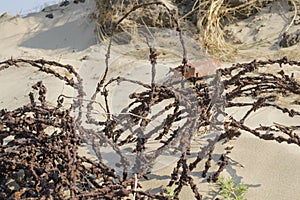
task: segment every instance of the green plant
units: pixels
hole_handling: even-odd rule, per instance
[[[175,196],[175,194],[172,188],[167,186],[164,190],[164,196],[167,196],[170,197],[172,200]]]
[[[220,177],[217,182],[218,188],[219,186],[221,196],[222,196],[227,200],[246,200],[246,198],[244,196],[248,189],[244,184],[235,184],[235,180],[234,182],[233,178],[228,178]]]

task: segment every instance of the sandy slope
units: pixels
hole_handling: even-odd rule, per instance
[[[103,72],[106,49],[105,45],[97,44],[97,39],[94,29],[94,22],[91,15],[95,4],[92,0],[82,4],[71,4],[66,7],[55,6],[48,8],[43,12],[32,14],[25,18],[15,17],[4,15],[0,18],[0,61],[11,57],[18,58],[38,59],[42,58],[72,65],[79,71],[84,81],[84,86],[88,99],[93,92],[96,84]],[[234,143],[234,150],[230,157],[245,167],[234,164],[226,169],[238,182],[244,182],[249,188],[247,199],[276,199],[280,200],[300,198],[300,149],[294,145],[279,144],[272,142],[259,141],[251,136],[244,135]],[[29,66],[22,68],[10,68],[0,73],[0,108],[14,109],[29,102],[27,94],[31,91],[30,87],[38,80],[43,80],[49,91],[47,101],[54,104],[58,95],[62,93],[72,96],[73,91],[55,78],[37,71]],[[121,75],[130,78],[146,81],[150,81],[150,69],[144,63],[148,59],[138,54],[139,58],[133,55],[124,55],[120,49],[132,48],[125,45],[116,48],[112,53],[111,68],[109,73],[110,77]],[[143,186],[149,190],[156,191],[166,186],[166,178],[169,178],[172,168],[165,167],[154,172],[153,179]],[[260,123],[285,120],[285,116],[270,110],[255,114],[255,121],[249,121],[250,124]],[[210,200],[216,195],[210,191],[215,190],[213,185],[199,183],[203,180],[195,180],[200,186],[200,193],[205,192]],[[166,59],[159,68],[160,79],[165,78],[170,65],[176,67],[176,62]],[[120,99],[134,89],[129,86],[123,85],[113,95],[116,99]],[[115,102],[114,108],[116,113],[123,106],[122,102]],[[192,194],[188,190],[181,199],[190,199]],[[45,15],[51,13],[55,15],[53,19],[46,18]],[[300,119],[296,117],[292,124],[299,124]],[[274,23],[281,23],[274,18]]]

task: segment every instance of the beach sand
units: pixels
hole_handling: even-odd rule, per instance
[[[5,15],[0,18],[0,61],[12,58],[39,59],[51,60],[65,64],[70,64],[77,70],[83,79],[83,84],[86,94],[85,98],[90,99],[100,78],[105,70],[105,57],[107,46],[103,43],[99,43],[95,29],[95,21],[92,16],[95,4],[92,0],[85,3],[71,4],[65,7],[53,7],[45,12],[32,13],[23,18]],[[237,183],[243,183],[249,188],[246,194],[246,199],[263,200],[270,199],[275,200],[300,199],[300,147],[293,144],[280,144],[273,141],[266,141],[260,140],[246,132],[238,140],[229,142],[235,147],[229,156],[231,160],[223,175],[233,177]],[[49,105],[55,105],[58,95],[63,94],[69,96],[75,95],[71,87],[67,86],[61,81],[50,75],[45,74],[29,66],[13,67],[0,72],[0,108],[11,110],[29,103],[28,94],[31,90],[31,86],[41,79],[48,89],[47,98]],[[147,54],[141,53],[137,50],[132,49],[132,45],[113,46],[108,78],[122,76],[151,83],[151,69]],[[163,163],[149,176],[150,180],[141,182],[144,191],[158,192],[166,187],[175,164],[173,159],[169,159],[173,164]],[[300,118],[296,116],[292,121],[283,114],[271,109],[265,109],[264,111],[256,113],[246,122],[251,126],[281,122],[299,126]],[[165,80],[170,69],[180,65],[181,51],[170,52],[167,48],[162,47],[167,53],[157,59],[162,62],[158,64],[157,80]],[[113,112],[119,112],[126,103],[122,98],[128,98],[128,93],[139,89],[129,84],[120,85],[114,92],[112,89],[112,98]],[[285,22],[281,17],[280,11],[272,10],[273,15],[260,15],[255,18],[261,17],[261,22],[268,17],[267,25],[262,27],[255,36],[258,41],[270,34],[269,25],[283,27]],[[217,197],[217,189],[214,183],[206,183],[200,177],[202,166],[194,172],[194,181],[198,186],[199,192],[207,199],[213,199]],[[243,21],[234,25],[233,31],[238,31],[237,37],[243,39],[251,36],[259,24],[254,24],[246,30],[240,31]],[[261,56],[257,55],[257,48],[250,49],[248,53],[257,58],[268,58],[268,55],[274,55],[275,50],[263,46],[258,49],[267,53]],[[181,193],[180,199],[193,199],[193,194],[189,188]],[[92,156],[87,147],[82,147],[80,154]],[[240,111],[228,110],[233,116],[238,117]],[[252,60],[252,56],[235,61],[242,62]],[[222,153],[223,146],[219,145],[216,152]],[[50,13],[54,15],[53,20],[44,16]],[[202,147],[196,142],[193,147],[196,150]],[[124,49],[131,49],[132,54],[124,53]],[[295,77],[299,78],[300,72],[291,70],[295,73]],[[290,50],[297,49],[299,45],[290,47]],[[221,62],[222,67],[232,64]],[[197,56],[191,60],[197,62]],[[285,54],[278,50],[278,55]],[[270,65],[270,71],[274,70]]]

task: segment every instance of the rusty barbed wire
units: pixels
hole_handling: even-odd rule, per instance
[[[212,117],[208,92],[209,84],[203,82],[204,77],[195,77],[189,81],[195,89],[197,96],[197,101],[193,102],[186,96],[195,94],[184,93],[185,88],[181,88],[181,82],[176,80],[177,75],[173,77],[178,87],[172,87],[152,85],[119,77],[109,81],[102,87],[107,88],[114,82],[129,81],[144,87],[145,91],[132,93],[130,97],[137,104],[129,104],[124,110],[128,111],[130,118],[123,115],[112,115],[110,120],[94,124],[103,129],[94,130],[86,128],[72,116],[72,106],[66,109],[61,98],[58,99],[57,106],[51,108],[47,105],[45,95],[47,91],[42,81],[37,82],[31,89],[37,91],[39,102],[35,101],[33,92],[29,93],[30,104],[23,106],[12,111],[1,109],[0,114],[0,140],[1,144],[0,153],[0,171],[1,181],[0,194],[2,199],[27,198],[79,198],[94,199],[99,197],[112,198],[126,197],[135,192],[138,198],[149,197],[147,198],[167,199],[163,193],[151,194],[145,191],[134,191],[135,178],[128,171],[131,161],[120,151],[120,146],[130,143],[136,144],[136,154],[142,154],[135,162],[139,181],[146,178],[160,153],[166,148],[170,148],[173,143],[179,143],[176,150],[182,153],[171,176],[169,186],[177,185],[174,191],[177,199],[183,187],[189,185],[194,193],[197,200],[202,198],[191,174],[202,161],[206,163],[201,175],[209,181],[215,181],[228,164],[228,159],[231,149],[222,154],[218,161],[213,161],[214,146],[220,142],[224,143],[241,136],[245,131],[263,140],[271,140],[300,146],[299,125],[292,126],[276,123],[270,126],[249,127],[245,123],[251,113],[266,107],[272,107],[292,118],[300,115],[299,110],[277,105],[273,95],[300,95],[300,84],[292,75],[288,75],[284,72],[285,66],[300,67],[300,63],[283,58],[278,60],[262,61],[254,61],[250,63],[237,64],[225,69],[219,69],[225,90],[226,98],[226,108],[245,107],[246,111],[244,116],[239,119],[230,116],[224,123],[224,130],[206,145],[199,148],[197,158],[189,157],[192,138],[197,136],[199,129],[208,126]],[[24,63],[29,64],[64,81],[78,90],[81,89],[75,83],[51,69],[45,68],[46,64],[55,64],[51,61],[11,59],[0,63],[1,70],[14,66],[22,67]],[[115,169],[104,164],[101,155],[100,145],[110,145],[120,158],[120,162],[124,169],[121,177],[116,173]],[[78,147],[91,138],[95,139],[92,144],[99,161],[94,161],[78,154]],[[144,128],[163,113],[173,109],[172,113],[160,124],[147,133],[143,133]],[[152,117],[145,111],[167,99],[174,100]],[[144,152],[149,139],[153,139],[163,144],[151,155]],[[277,64],[282,67],[278,73],[253,73],[253,70]],[[175,123],[184,119],[188,119],[182,126],[182,132],[173,128]],[[201,103],[202,107],[191,113],[186,112],[187,108],[194,108],[195,103]],[[134,126],[138,126],[126,139],[121,139],[124,133]],[[251,97],[252,102],[235,102],[240,97]],[[185,104],[179,105],[179,92],[183,92]],[[214,162],[219,166],[216,172],[209,170]],[[296,101],[292,105],[298,105]],[[108,92],[103,95],[109,96]]]
[[[285,66],[292,66],[298,71],[300,67],[300,61],[289,60],[285,57],[277,60],[259,61],[237,64],[224,69],[217,69],[215,74],[185,78],[184,73],[187,66],[187,56],[183,41],[183,59],[178,65],[178,71],[172,71],[172,75],[161,86],[154,81],[158,56],[154,48],[149,45],[149,58],[152,69],[151,82],[147,83],[122,77],[116,77],[106,80],[109,67],[108,62],[110,55],[110,42],[105,63],[106,71],[96,86],[95,91],[86,107],[86,122],[82,124],[83,102],[85,94],[82,84],[82,78],[71,65],[64,65],[57,62],[43,60],[11,59],[0,62],[0,73],[9,67],[29,65],[44,73],[50,74],[72,87],[77,93],[71,106],[67,108],[63,100],[67,96],[62,94],[57,100],[57,105],[50,107],[46,102],[46,87],[41,80],[32,86],[33,92],[29,93],[30,104],[9,111],[4,108],[0,110],[0,199],[24,199],[28,198],[45,199],[110,199],[131,198],[134,194],[137,199],[171,199],[161,191],[154,194],[141,188],[141,181],[147,181],[159,156],[167,150],[181,154],[177,159],[167,187],[174,187],[175,199],[179,199],[179,195],[184,187],[190,187],[196,199],[203,199],[192,172],[199,172],[203,179],[215,182],[229,164],[230,154],[233,147],[224,147],[224,152],[217,160],[213,159],[216,144],[224,144],[238,138],[243,134],[251,134],[260,139],[286,143],[300,146],[299,125],[292,126],[277,123],[255,127],[250,127],[245,123],[252,113],[270,107],[281,112],[291,119],[300,116],[298,100],[287,105],[279,105],[276,99],[278,95],[289,96],[300,96],[300,84],[293,74],[288,74],[285,70]],[[110,91],[122,82],[128,82],[142,87],[141,91],[128,94],[130,101],[118,114],[111,113]],[[113,166],[105,164],[102,147],[110,147],[120,160]],[[96,98],[101,98],[106,103],[102,107],[105,111],[105,120],[100,120],[90,114],[95,110],[93,104],[98,102]],[[200,132],[204,135],[212,135],[205,144],[197,146],[197,150],[193,150],[195,157],[191,154],[192,141],[200,136]],[[96,159],[92,159],[80,154],[78,148],[86,144],[90,145]],[[245,108],[245,114],[240,118],[230,115],[225,108]],[[158,1],[135,7],[117,22],[119,23],[135,10],[150,5],[164,5]],[[260,72],[259,69],[279,65],[280,71],[272,73]],[[121,148],[126,145],[131,145],[131,154],[135,155],[134,160],[127,156]],[[151,140],[161,145],[152,152],[147,149]],[[70,77],[59,74],[54,68],[64,69],[69,73]],[[154,114],[150,112],[156,105],[162,105],[161,109]],[[180,25],[177,24],[178,38],[182,41]],[[161,116],[165,118],[158,124],[153,124]],[[224,115],[226,120],[219,120],[217,115]],[[38,92],[38,101],[36,101],[34,92]],[[204,168],[199,170],[200,163],[204,163]],[[242,101],[240,97],[247,97],[248,101]],[[212,170],[212,165],[217,166],[217,170]],[[116,169],[122,169],[120,174]],[[152,129],[146,131],[151,125]]]

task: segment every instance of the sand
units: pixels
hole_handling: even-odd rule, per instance
[[[33,13],[24,18],[2,15],[0,19],[0,61],[11,58],[40,59],[53,60],[65,64],[71,64],[78,70],[83,80],[86,99],[90,98],[95,89],[96,84],[103,73],[105,68],[105,57],[107,46],[97,40],[97,35],[94,30],[95,22],[92,15],[95,4],[92,0],[85,3],[71,4],[65,7],[54,6],[48,8],[43,12]],[[246,197],[250,200],[254,199],[261,200],[270,199],[275,200],[296,199],[300,198],[300,148],[297,146],[259,140],[246,133],[241,136],[237,141],[232,142],[234,149],[230,157],[233,163],[228,166],[224,175],[231,175],[239,183],[244,183],[249,187]],[[27,95],[31,90],[31,86],[38,80],[42,80],[48,89],[47,100],[50,105],[56,103],[57,97],[61,94],[74,96],[73,90],[51,75],[46,75],[29,66],[19,68],[13,67],[0,72],[0,108],[14,109],[30,102]],[[122,45],[113,47],[109,77],[123,76],[143,81],[150,82],[150,65],[146,65],[147,53],[141,53],[131,45]],[[271,17],[267,14],[254,17],[259,21],[264,21],[267,17],[269,20],[264,27],[255,22],[246,29],[240,30],[245,22],[237,23],[232,30],[237,32],[237,37],[245,43],[254,41],[250,36],[258,25],[262,27],[255,36],[255,41],[261,41],[270,34],[270,26],[284,27],[284,21],[281,13],[273,8]],[[149,176],[151,180],[142,183],[143,187],[149,191],[156,192],[165,187],[174,165],[167,164],[162,164]],[[181,57],[181,52],[177,50],[173,52],[167,47],[161,46],[161,52],[166,51],[159,59],[157,82],[165,80],[170,69],[176,67]],[[256,113],[246,122],[252,126],[265,123],[284,122],[299,126],[300,117],[290,121],[282,114],[270,109],[262,112]],[[213,199],[217,196],[215,184],[202,183],[203,179],[195,179],[200,193],[204,195],[206,199]],[[127,96],[130,91],[139,89],[125,84],[112,93],[113,99],[120,99]],[[127,103],[122,100],[111,102],[114,108],[113,112],[118,112]],[[266,52],[263,57],[267,57],[268,53],[273,55],[276,50],[266,47],[262,47],[258,50]],[[181,199],[192,199],[193,195],[189,189],[180,195]],[[257,55],[257,48],[251,48],[248,53],[252,55]],[[88,148],[82,147],[80,154],[88,154]],[[191,61],[198,62],[199,57],[194,56],[192,51]],[[44,16],[50,13],[54,15],[53,20]],[[252,59],[248,57],[236,61],[241,62]],[[221,63],[222,67],[230,65],[232,63]],[[239,113],[232,110],[233,115],[238,117]],[[293,71],[299,78],[299,71]],[[194,149],[199,148],[199,144],[195,144]],[[180,43],[175,42],[176,49]],[[300,47],[296,46],[289,49]],[[129,48],[131,53],[127,52]],[[244,40],[248,37],[248,41]]]

